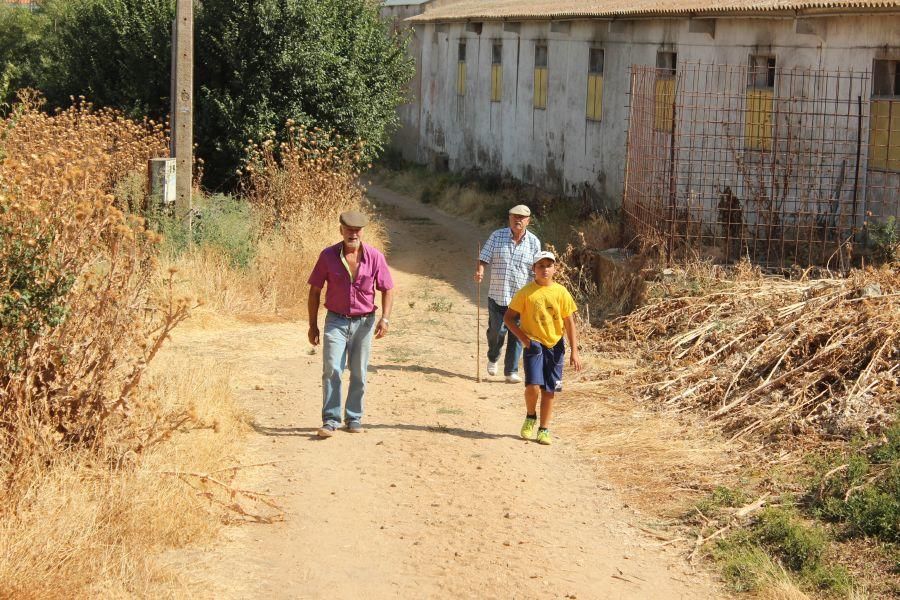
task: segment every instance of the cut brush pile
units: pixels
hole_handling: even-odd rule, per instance
[[[731,280],[713,278],[681,294],[668,289],[663,297],[609,324],[601,335],[605,345],[628,340],[640,343],[649,368],[641,376],[650,380],[639,382],[646,395],[678,409],[698,409],[705,411],[736,439],[751,435],[815,432],[842,436],[880,431],[893,417],[900,406],[900,275],[895,268],[856,270],[846,279],[789,280],[765,276],[747,266],[740,266]]]

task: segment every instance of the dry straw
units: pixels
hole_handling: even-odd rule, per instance
[[[640,343],[649,372],[641,388],[649,396],[677,409],[699,408],[721,423],[734,440],[751,435],[814,432],[842,435],[878,431],[892,419],[900,403],[900,272],[889,267],[853,271],[848,278],[792,281],[764,275],[747,265],[740,265],[732,278],[708,279],[691,292],[669,294],[613,322],[602,332],[600,343],[614,344],[626,340]]]

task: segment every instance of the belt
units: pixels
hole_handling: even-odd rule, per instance
[[[352,315],[344,314],[333,311],[329,309],[327,312],[333,315],[341,317],[350,320],[366,318],[374,315],[376,311],[372,311],[368,313],[356,315]]]

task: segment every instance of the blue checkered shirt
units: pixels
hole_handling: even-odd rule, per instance
[[[533,257],[541,248],[539,239],[528,230],[518,245],[513,240],[511,228],[506,227],[493,232],[484,245],[478,259],[490,265],[490,280],[488,296],[501,306],[508,306],[514,294],[532,280]]]

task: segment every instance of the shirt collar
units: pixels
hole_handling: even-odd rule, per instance
[[[367,252],[367,245],[361,241],[360,246],[361,249],[359,262],[366,262]],[[333,247],[336,255],[340,258],[342,254],[343,241],[338,243]]]

